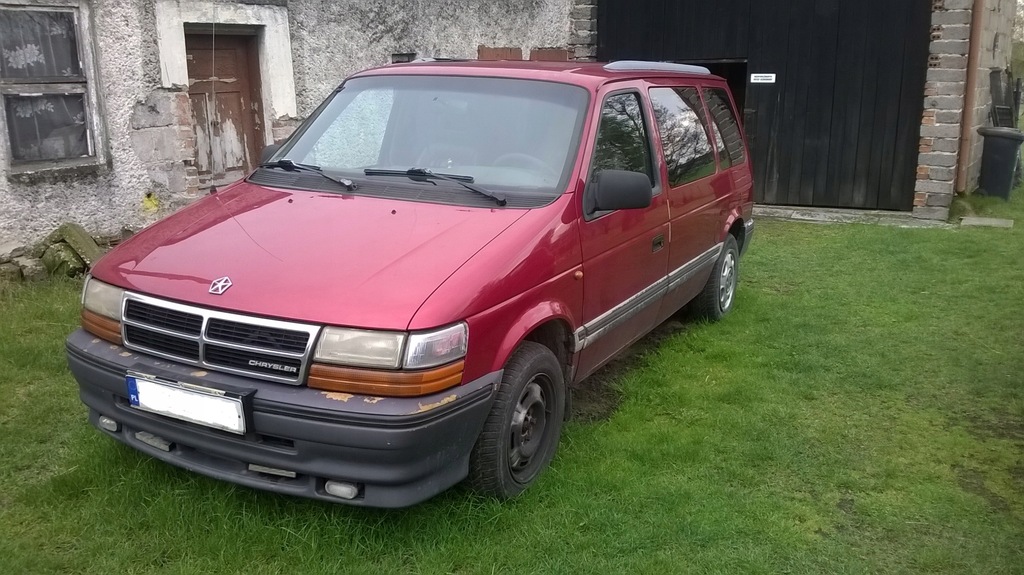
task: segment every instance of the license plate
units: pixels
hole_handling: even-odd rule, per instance
[[[241,399],[229,395],[223,391],[184,383],[156,381],[152,379],[129,375],[126,379],[130,406],[138,409],[238,434],[245,434],[245,416]]]

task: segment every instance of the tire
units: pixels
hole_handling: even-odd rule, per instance
[[[694,317],[700,320],[717,321],[729,313],[734,306],[738,275],[739,251],[735,236],[728,234],[721,253],[713,268],[711,275],[702,291],[693,301],[691,309]]]
[[[483,429],[471,453],[468,486],[476,492],[499,499],[511,499],[522,493],[549,464],[555,453],[559,442],[565,407],[565,388],[562,369],[555,356],[547,347],[535,342],[526,341],[522,343],[506,364],[497,395]]]

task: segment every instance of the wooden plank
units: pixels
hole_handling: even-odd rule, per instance
[[[926,78],[930,38],[931,4],[928,0],[908,0],[905,5],[909,12],[907,29],[904,35],[904,62],[902,72],[898,122],[893,157],[893,170],[888,182],[888,188],[885,201],[879,203],[884,209],[905,210],[912,209],[919,149],[920,120],[923,109],[923,95]]]

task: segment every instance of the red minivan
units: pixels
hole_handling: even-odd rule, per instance
[[[137,234],[98,262],[84,285],[80,329],[67,338],[68,360],[93,424],[108,435],[165,462],[227,481],[282,493],[365,506],[400,507],[423,501],[464,480],[477,491],[500,498],[515,497],[535,480],[556,452],[571,387],[688,303],[699,317],[718,319],[734,305],[738,261],[752,237],[752,180],[745,140],[727,84],[701,67],[659,63],[423,62],[367,70],[346,80],[282,146],[269,149],[262,165],[242,181],[229,185]]]

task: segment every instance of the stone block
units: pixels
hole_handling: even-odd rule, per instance
[[[50,275],[58,276],[75,277],[84,273],[87,267],[85,263],[69,245],[65,243],[59,243],[50,246],[41,258],[42,263]]]
[[[27,257],[14,258],[13,262],[18,265],[25,281],[41,281],[47,279],[48,275],[46,269],[40,259]]]
[[[179,151],[179,144],[177,134],[177,128],[172,127],[138,130],[131,133],[132,146],[139,160],[146,164],[163,163],[173,161],[178,161]]]
[[[926,109],[945,110],[962,110],[964,99],[962,96],[927,96],[924,100],[924,106]]]
[[[597,6],[574,6],[570,12],[570,19],[577,20],[594,20],[597,16]]]
[[[927,71],[927,81],[932,82],[965,82],[967,73],[965,69],[954,69],[932,68]]]
[[[16,242],[9,242],[0,244],[0,263],[9,263],[13,258],[22,256],[27,253],[27,248]]]
[[[941,207],[948,208],[951,204],[952,200],[954,196],[951,194],[927,194],[926,206],[935,207]]]
[[[80,225],[73,223],[66,223],[61,225],[58,229],[63,240],[85,263],[90,268],[98,259],[104,255],[104,252],[90,235]]]
[[[973,0],[943,0],[943,8],[948,11],[957,10],[968,10],[972,9],[973,5]]]
[[[979,217],[964,217],[961,221],[961,226],[968,227],[991,227],[1009,229],[1014,227],[1014,220],[1006,219]]]
[[[929,50],[934,54],[941,54],[962,55],[968,53],[969,42],[964,40],[941,40],[931,42]]]
[[[926,84],[926,90],[931,89],[933,94],[937,96],[963,96],[965,93],[965,82],[930,82]]]
[[[959,110],[937,110],[935,114],[935,119],[938,124],[960,124],[962,112]]]
[[[920,133],[920,137],[943,138],[957,138],[960,134],[960,126],[953,124],[941,124],[939,125],[922,125]],[[935,164],[938,165],[946,165],[944,164]]]
[[[946,25],[941,27],[941,38],[944,40],[968,40],[970,37],[970,25]]]
[[[954,181],[956,169],[952,167],[934,167],[929,167],[928,171],[930,179],[940,181]]]
[[[949,216],[949,209],[941,207],[925,207],[917,206],[913,208],[912,216],[919,219],[938,220],[947,220]]]
[[[947,10],[943,11],[933,11],[931,21],[933,25],[945,25],[970,24],[971,20],[971,10]]]
[[[957,155],[952,153],[932,152],[930,153],[924,153],[919,155],[919,164],[934,167],[951,167],[956,165]]]
[[[573,25],[573,29],[577,31],[597,31],[597,24],[596,20],[590,19],[586,19],[584,20],[574,20]]]
[[[147,95],[145,100],[137,102],[133,108],[131,119],[131,127],[136,130],[141,129],[175,125],[179,123],[178,119],[180,112],[177,101],[177,93],[161,90],[157,90]]]
[[[934,138],[932,146],[932,151],[938,152],[957,153],[959,150],[959,140],[955,138]]]
[[[951,180],[946,182],[931,180],[918,180],[915,184],[915,191],[939,194],[947,194],[952,195],[954,192],[954,184]]]
[[[16,263],[4,263],[0,265],[0,283],[7,282],[9,283],[20,282],[23,278],[21,269]]]

